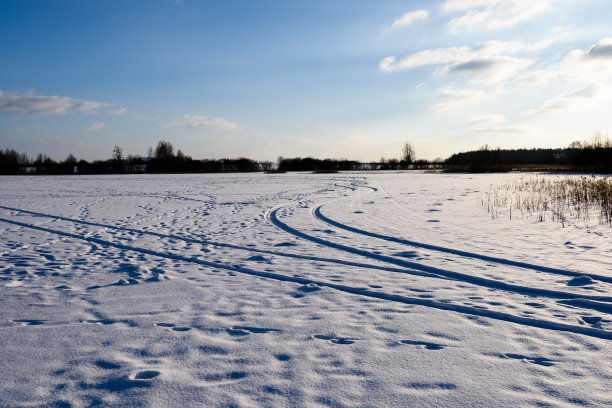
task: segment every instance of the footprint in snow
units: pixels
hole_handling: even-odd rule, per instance
[[[188,327],[184,327],[180,326],[178,327],[171,323],[166,323],[160,322],[162,323],[155,323],[155,326],[160,327],[167,328],[173,331],[178,332],[184,332],[189,331],[193,328]]]
[[[588,285],[595,284],[595,281],[591,278],[588,276],[584,275],[582,276],[576,277],[572,279],[567,282],[567,286],[584,286]]]
[[[309,283],[307,284],[302,286],[298,288],[299,291],[307,293],[313,292],[321,290],[321,287],[315,283]]]
[[[273,332],[281,332],[281,330],[268,328],[261,328],[246,326],[234,326],[227,329],[228,334],[232,336],[246,336],[252,334],[263,334]]]
[[[418,252],[414,251],[403,251],[401,252],[395,253],[392,255],[405,258],[414,258],[419,256]]]
[[[297,244],[290,242],[282,242],[284,243],[280,243],[273,245],[276,247],[284,247],[293,246],[297,246]]]
[[[554,360],[542,357],[530,357],[519,354],[510,353],[500,354],[500,358],[505,359],[514,359],[519,360],[538,365],[549,367],[554,365]]]
[[[598,326],[601,321],[602,321],[602,317],[598,316],[581,316],[581,319],[586,323],[593,326]]]
[[[406,340],[400,340],[400,343],[412,345],[427,349],[428,350],[439,350],[443,349],[448,346],[445,345],[434,343],[420,341]]]
[[[275,357],[277,360],[282,362],[289,361],[292,357],[288,354],[282,353],[280,354],[276,354]]]
[[[121,365],[108,361],[102,360],[98,360],[94,362],[95,363],[93,364],[102,369],[108,370],[117,369],[121,368]]]
[[[333,344],[346,345],[355,343],[356,339],[344,337],[340,337],[331,335],[314,335],[313,337],[316,339],[329,341],[329,342]]]
[[[111,325],[117,323],[117,321],[110,319],[101,319],[93,320],[95,319],[91,319],[89,320],[85,320],[84,322],[92,324],[103,325]]]
[[[270,259],[264,257],[259,255],[255,255],[245,259],[246,261],[265,262],[270,262]]]
[[[142,381],[145,380],[150,380],[154,378],[160,376],[161,372],[154,370],[143,370],[145,371],[140,371],[134,374],[133,373],[132,379],[134,380],[138,380]]]
[[[217,383],[229,381],[235,381],[246,378],[249,375],[245,372],[241,371],[232,371],[232,372],[220,374],[208,374],[201,376],[201,379],[209,383]]]
[[[30,319],[14,319],[16,320],[11,320],[11,322],[19,324],[25,326],[42,325],[44,322],[44,320]]]

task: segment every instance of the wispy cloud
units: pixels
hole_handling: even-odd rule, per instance
[[[528,73],[517,78],[516,82],[520,85],[527,86],[543,86],[547,84],[558,76],[558,72],[554,70],[550,69],[540,70]]]
[[[439,96],[442,101],[432,106],[431,109],[441,111],[449,110],[468,103],[483,100],[488,94],[482,90],[473,90],[469,89],[463,90],[457,90],[450,88],[441,90]]]
[[[525,111],[522,115],[526,116],[551,113],[568,109],[584,101],[597,97],[602,93],[603,85],[599,84],[591,84],[570,93],[563,93],[556,96],[545,101],[539,108]]]
[[[530,0],[446,0],[442,7],[442,12],[453,13],[461,13],[461,15],[453,18],[449,21],[448,26],[449,30],[453,33],[461,32],[463,31],[468,32],[480,30],[490,30],[514,27],[521,22],[529,20],[551,9],[553,3],[557,0],[540,0],[536,1]]]
[[[589,49],[586,54],[590,58],[612,58],[612,38],[604,38]]]
[[[590,83],[595,81],[600,82],[605,82],[612,77],[612,38],[603,38],[587,50],[573,49],[559,62],[537,71],[531,72],[517,78],[518,85],[533,86],[544,86],[554,80],[574,81],[577,82]]]
[[[106,123],[102,122],[95,122],[86,128],[87,131],[96,131],[101,129],[106,126]]]
[[[209,118],[201,115],[186,115],[181,118],[164,122],[158,122],[159,126],[166,128],[181,126],[189,128],[214,128],[232,130],[237,130],[240,128],[237,124],[220,117]]]
[[[469,118],[470,130],[471,133],[481,134],[486,133],[486,134],[521,133],[523,129],[516,126],[511,126],[503,125],[507,118],[503,115],[497,114],[490,114],[486,115],[474,115]]]
[[[581,81],[603,81],[612,77],[612,38],[603,38],[596,44],[591,47],[587,51],[579,50],[571,50],[559,66],[559,75],[563,76],[565,79]]]
[[[106,114],[113,115],[122,115],[126,113],[128,108],[124,107],[119,109],[113,110],[109,110],[105,112]]]
[[[510,77],[520,70],[525,69],[533,63],[532,59],[511,57],[507,54],[514,54],[536,52],[542,50],[554,42],[551,38],[534,43],[528,43],[517,41],[502,42],[498,41],[490,41],[471,47],[466,46],[460,47],[452,47],[426,50],[405,56],[399,59],[393,56],[384,58],[379,64],[379,69],[386,72],[430,65],[438,65],[435,74],[459,74],[469,77],[472,83],[494,83],[502,81]]]
[[[469,121],[471,125],[482,125],[486,124],[488,125],[502,122],[506,119],[504,115],[496,114],[490,114],[486,115],[474,115],[470,116]]]
[[[65,114],[68,112],[81,112],[92,111],[104,106],[109,106],[105,103],[90,101],[85,101],[69,97],[53,96],[49,96],[37,94],[32,91],[21,92],[15,91],[4,91],[0,90],[0,111],[12,114]]]
[[[468,62],[472,60],[518,53],[539,51],[547,47],[553,43],[553,39],[548,39],[533,43],[529,43],[517,41],[501,42],[503,41],[490,41],[471,47],[467,46],[432,49],[422,51],[405,56],[399,59],[393,56],[384,58],[379,64],[379,68],[384,71],[390,71],[410,68],[428,65],[436,65],[461,62]]]
[[[387,29],[388,31],[398,29],[398,28],[407,26],[417,21],[422,20],[426,20],[429,16],[429,12],[426,10],[418,10],[403,14],[400,18],[396,19]]]
[[[534,62],[532,60],[508,57],[509,56],[499,56],[495,57],[478,58],[454,63],[446,66],[437,72],[444,74],[459,74],[470,77],[470,82],[475,83],[496,83],[504,80],[510,77],[516,72],[529,66]]]

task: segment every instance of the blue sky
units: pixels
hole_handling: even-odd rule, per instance
[[[160,140],[167,140],[194,158],[250,157],[259,160],[298,156],[329,157],[365,160],[399,157],[404,141],[412,142],[419,158],[434,159],[487,144],[492,147],[563,147],[575,140],[587,140],[596,130],[606,135],[612,127],[612,4],[607,0],[444,0],[440,1],[282,0],[221,1],[169,0],[131,1],[3,1],[0,5],[0,148],[12,148],[33,156],[41,152],[61,160],[70,153],[88,160],[109,158],[116,144],[127,154],[143,155]]]

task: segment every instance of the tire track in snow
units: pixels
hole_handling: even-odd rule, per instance
[[[277,216],[277,211],[283,206],[281,205],[267,211],[265,216],[267,221],[286,232],[303,239],[331,248],[339,250],[410,269],[429,273],[433,275],[439,275],[448,278],[492,289],[497,289],[531,296],[546,297],[557,299],[586,299],[607,302],[612,302],[612,297],[606,296],[597,296],[530,287],[506,283],[494,280],[424,265],[417,263],[382,255],[336,243],[312,236],[291,227],[279,220]]]
[[[226,243],[222,243],[200,239],[189,238],[171,234],[164,234],[156,232],[140,230],[126,227],[81,220],[60,216],[47,214],[9,207],[0,206],[3,209],[25,213],[44,218],[48,218],[86,225],[100,227],[103,229],[97,231],[85,234],[89,237],[103,231],[110,232],[111,230],[129,232],[144,235],[154,236],[159,238],[176,240],[201,245],[208,245],[218,247],[270,255],[292,258],[296,259],[340,264],[346,266],[380,270],[422,276],[433,277],[441,279],[446,279],[442,276],[437,276],[431,273],[419,271],[413,271],[402,268],[395,268],[329,258],[325,258],[306,255],[302,255],[245,247]]]
[[[325,204],[319,204],[311,209],[311,215],[320,221],[332,226],[361,235],[409,246],[421,248],[460,256],[462,257],[475,259],[527,269],[559,275],[575,277],[587,276],[594,280],[603,282],[612,283],[612,277],[589,273],[585,273],[560,269],[507,259],[501,258],[460,250],[409,240],[399,238],[368,231],[347,225],[331,219],[321,213],[321,207]]]
[[[462,314],[478,316],[542,329],[574,333],[607,340],[612,340],[612,332],[595,328],[573,325],[517,316],[506,313],[481,309],[473,307],[442,302],[426,299],[397,295],[344,285],[268,272],[257,271],[242,267],[217,263],[171,253],[162,252],[108,241],[100,239],[51,229],[4,218],[0,218],[0,222],[16,225],[27,228],[84,241],[103,246],[141,253],[152,256],[181,261],[230,271],[243,274],[305,285],[316,285],[355,295],[405,304],[421,306],[442,310],[453,311]]]

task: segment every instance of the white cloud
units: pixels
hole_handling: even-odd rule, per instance
[[[96,131],[101,129],[106,126],[106,123],[102,122],[95,122],[86,128],[87,131]]]
[[[167,128],[178,126],[183,126],[189,128],[213,128],[233,130],[239,129],[239,126],[235,123],[231,122],[226,119],[219,117],[210,118],[200,115],[184,115],[182,118],[165,122],[159,122],[158,125],[162,127]]]
[[[492,124],[502,122],[505,120],[505,116],[498,114],[489,114],[487,115],[474,115],[470,116],[469,120],[470,124],[475,125]]]
[[[439,96],[442,101],[432,106],[431,109],[440,111],[449,110],[471,102],[483,100],[488,94],[482,90],[455,90],[451,88],[441,90]]]
[[[106,112],[106,114],[113,115],[122,115],[126,113],[127,112],[127,108],[125,107],[123,108],[122,108],[114,110],[110,110]]]
[[[535,43],[528,43],[517,41],[502,42],[500,41],[488,41],[482,44],[471,47],[466,46],[458,47],[452,47],[426,50],[405,56],[399,59],[392,56],[384,58],[379,64],[379,68],[384,71],[391,71],[429,65],[436,65],[452,63],[468,62],[471,60],[481,59],[489,57],[495,57],[526,52],[533,52],[542,50],[552,44],[553,40],[546,39]]]
[[[565,110],[571,108],[584,101],[595,98],[601,94],[604,86],[600,84],[591,84],[570,93],[563,93],[556,96],[545,101],[539,108],[530,110],[523,112],[523,115],[526,116],[551,113]]]
[[[438,73],[445,74],[459,74],[471,77],[470,82],[475,83],[487,84],[492,83],[497,83],[510,77],[519,70],[523,69],[531,65],[533,61],[525,59],[514,58],[505,56],[481,58],[457,62],[446,66],[439,70]]]
[[[547,84],[559,75],[555,70],[548,69],[546,70],[540,70],[528,73],[517,78],[517,82],[519,85],[530,86],[543,86]]]
[[[520,85],[527,86],[544,86],[554,80],[573,81],[577,82],[590,83],[595,81],[600,82],[605,82],[612,77],[612,38],[603,38],[596,44],[592,46],[587,50],[573,49],[558,63],[541,70],[535,71],[524,75],[517,78],[516,82]]]
[[[521,133],[524,129],[514,126],[504,126],[503,122],[506,122],[506,116],[498,114],[489,114],[487,115],[473,115],[469,118],[470,130],[471,133],[485,133],[489,134],[512,133]]]
[[[520,127],[514,127],[492,126],[486,126],[482,127],[478,127],[472,128],[470,130],[471,133],[476,133],[480,134],[484,133],[488,134],[511,133],[515,134],[524,132],[524,129]]]
[[[0,90],[0,111],[12,114],[64,114],[68,112],[80,112],[91,111],[100,107],[106,106],[109,104],[98,102],[86,101],[75,99],[68,97],[52,96],[48,96],[36,94],[32,91],[21,92],[15,91],[4,91]]]
[[[590,48],[586,53],[587,57],[592,58],[612,58],[612,38],[603,38],[595,45]]]
[[[380,61],[379,69],[386,72],[430,65],[440,66],[435,70],[435,74],[459,74],[469,77],[471,83],[486,84],[494,84],[510,78],[519,71],[528,67],[534,63],[532,59],[511,57],[506,54],[528,53],[540,51],[552,44],[553,40],[548,39],[533,43],[528,43],[517,41],[502,42],[498,41],[489,41],[472,47],[464,46],[424,50],[398,59],[394,57],[387,57]]]
[[[19,128],[17,128],[12,131],[12,133],[21,133],[25,132],[25,128],[21,127]]]
[[[392,23],[388,30],[392,30],[409,25],[416,21],[422,20],[426,20],[429,16],[429,12],[426,10],[416,10],[418,11],[409,12],[404,14],[399,18]]]
[[[612,38],[603,38],[596,44],[586,51],[580,50],[573,50],[569,52],[558,68],[559,75],[565,79],[577,81],[604,81],[612,77]]]
[[[520,23],[531,19],[541,14],[550,10],[555,0],[540,0],[536,1],[530,0],[446,0],[442,7],[442,11],[449,13],[462,13],[462,15],[452,18],[448,24],[449,30],[453,33],[464,31],[469,32],[479,30],[489,30],[507,28],[513,27]]]

